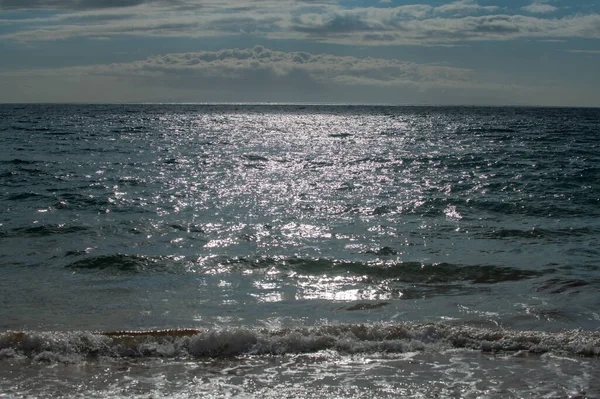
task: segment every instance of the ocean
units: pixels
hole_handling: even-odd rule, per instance
[[[365,106],[333,105],[216,104],[156,105],[0,105],[0,398],[110,397],[385,398],[600,398],[600,109],[586,108]]]

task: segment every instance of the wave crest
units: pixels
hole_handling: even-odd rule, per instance
[[[280,355],[318,352],[328,350],[349,354],[358,353],[400,353],[418,351],[440,351],[459,348],[488,352],[523,352],[535,354],[551,353],[592,357],[600,357],[600,332],[576,330],[557,332],[521,331],[438,324],[412,324],[376,325],[348,324],[275,330],[269,329],[236,328],[207,330],[170,330],[125,332],[7,332],[0,335],[0,358],[24,357],[37,361],[74,361],[102,356],[111,357],[179,357],[224,358],[252,355]]]

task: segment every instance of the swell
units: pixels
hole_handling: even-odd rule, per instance
[[[534,228],[525,230],[521,229],[497,229],[487,232],[481,233],[482,238],[499,239],[559,239],[569,237],[593,237],[599,233],[598,229],[587,227],[582,227],[580,228],[566,228],[552,229]]]
[[[280,257],[215,257],[201,258],[195,261],[177,260],[170,256],[149,256],[117,253],[97,256],[86,256],[64,266],[75,271],[117,274],[158,273],[175,273],[193,270],[199,273],[213,274],[216,272],[225,274],[234,273],[262,273],[276,271],[287,274],[292,277],[328,275],[337,276],[359,276],[369,281],[387,280],[407,283],[430,284],[457,282],[480,284],[492,284],[538,278],[555,271],[551,269],[545,270],[529,270],[506,266],[488,265],[460,265],[448,263],[428,263],[393,260],[354,261],[324,258]],[[70,251],[65,254],[66,258],[73,256],[85,255],[85,252],[74,252]]]
[[[451,349],[462,348],[485,352],[516,352],[536,354],[550,353],[575,356],[600,357],[600,332],[576,330],[557,332],[523,331],[484,328],[462,325],[455,326],[444,324],[345,324],[314,327],[304,327],[281,329],[231,328],[205,330],[193,329],[181,329],[146,331],[94,332],[7,332],[0,334],[0,359],[21,358],[52,362],[61,361],[74,362],[102,357],[121,358],[145,358],[149,357],[170,358],[229,358],[241,356],[276,356],[292,354],[311,353],[328,350],[345,354],[364,353],[382,354],[422,351],[437,352]]]
[[[166,272],[170,270],[161,257],[155,258],[137,255],[114,254],[107,255],[88,257],[69,263],[65,268],[81,271],[101,271],[105,273],[116,274],[133,274],[147,272]]]
[[[40,161],[30,160],[26,160],[18,158],[14,158],[14,159],[4,161],[0,161],[0,164],[15,165],[32,165],[40,163],[38,162]]]
[[[0,231],[0,237],[36,238],[70,234],[82,234],[88,231],[88,228],[81,226],[67,226],[60,224],[56,225],[52,224],[48,224],[32,227],[15,228],[4,232]]]
[[[431,263],[396,261],[383,262],[379,260],[363,262],[322,258],[278,257],[260,257],[256,258],[236,257],[233,258],[213,259],[213,265],[205,264],[206,267],[228,268],[232,271],[262,270],[274,267],[282,271],[289,271],[300,274],[316,275],[321,274],[366,276],[370,278],[381,279],[393,279],[405,282],[420,283],[437,283],[455,281],[490,284],[508,281],[515,281],[543,276],[547,272],[521,269],[512,267],[491,265],[460,265],[448,263]]]

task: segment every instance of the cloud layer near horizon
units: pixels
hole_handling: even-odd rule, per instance
[[[468,103],[474,98],[485,104],[499,104],[514,103],[510,93],[521,91],[522,101],[526,102],[533,93],[531,88],[497,84],[479,81],[474,71],[468,69],[373,58],[342,57],[332,55],[274,51],[258,45],[251,49],[236,49],[166,54],[128,63],[124,63],[0,73],[0,84],[11,87],[13,91],[37,98],[42,102],[48,101],[44,96],[62,89],[63,97],[53,101],[66,102],[262,102],[322,102],[412,104],[439,104]],[[5,92],[0,101],[6,101],[9,92]],[[562,92],[563,98],[567,98],[570,93]],[[19,98],[13,99],[7,102],[20,102]]]
[[[143,87],[181,93],[186,92],[190,101],[233,101],[243,93],[247,93],[261,101],[293,101],[299,99],[306,101],[333,101],[334,97],[328,96],[328,92],[360,93],[368,102],[389,101],[393,99],[390,95],[397,91],[422,92],[430,90],[474,88],[478,85],[472,81],[472,71],[465,69],[371,58],[342,57],[333,55],[275,51],[259,46],[249,49],[231,49],[185,53],[164,54],[135,62],[28,71],[0,74],[6,78],[24,76],[82,82],[92,78],[137,86],[136,92]],[[348,101],[360,102],[360,96],[349,96]]]

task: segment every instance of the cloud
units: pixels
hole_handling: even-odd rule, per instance
[[[251,77],[258,75],[273,82],[292,77],[301,77],[306,82],[322,84],[361,84],[391,87],[396,86],[411,85],[447,87],[471,82],[471,70],[444,66],[435,66],[385,59],[346,57],[324,54],[314,54],[303,52],[287,52],[275,51],[259,46],[249,49],[230,49],[226,50],[168,54],[149,58],[145,60],[131,63],[98,67],[88,72],[113,75],[128,75],[135,74],[166,78],[173,76],[192,76],[201,80],[208,79],[226,79],[236,81],[252,81]]]
[[[525,11],[536,14],[544,14],[554,12],[558,10],[558,8],[554,6],[544,3],[546,2],[540,1],[536,1],[531,4],[531,5],[523,7],[521,8]]]
[[[375,31],[385,29],[385,27],[382,22],[374,18],[369,18],[369,16],[350,11],[345,11],[337,13],[332,13],[328,15],[314,14],[303,15],[293,20],[295,24],[294,31],[312,34],[335,34],[355,32]]]
[[[195,0],[0,0],[0,10],[7,10],[11,11],[18,10],[34,10],[38,9],[49,10],[56,10],[79,11],[92,10],[96,11],[137,7],[147,5],[151,6],[155,5],[168,7],[172,10],[191,10],[203,7],[203,1]]]
[[[77,10],[84,9],[93,9],[116,8],[130,7],[139,5],[150,1],[152,0],[0,0],[0,9],[53,9],[73,9]]]
[[[345,8],[333,1],[267,0],[242,1],[224,0],[220,1],[180,0],[89,0],[23,0],[25,6],[56,4],[71,9],[48,17],[20,20],[10,19],[11,31],[0,35],[0,39],[23,41],[58,40],[75,37],[163,36],[180,37],[200,37],[242,35],[252,35],[266,39],[306,39],[323,42],[352,45],[446,45],[472,40],[509,40],[519,38],[558,39],[575,37],[588,38],[600,38],[600,14],[583,14],[551,19],[537,16],[502,13],[494,6],[482,6],[472,0],[462,0],[435,7],[423,3],[393,7],[365,7]],[[16,0],[0,0],[4,6],[22,4]],[[538,2],[536,7],[553,7]]]
[[[55,94],[74,92],[78,101],[259,101],[352,102],[423,102],[427,95],[433,92],[482,89],[471,70],[445,66],[421,64],[388,59],[345,57],[328,54],[314,54],[303,52],[280,52],[257,46],[250,49],[229,49],[218,51],[164,54],[136,62],[16,72],[0,74],[0,82],[6,87],[20,81],[22,87],[12,93],[31,93],[38,81],[40,87],[38,97],[47,96],[59,87]],[[90,87],[101,88],[94,91],[84,91]],[[47,86],[55,81],[52,87]]]
[[[497,10],[500,8],[496,6],[480,6],[476,1],[472,0],[460,0],[452,3],[446,4],[435,8],[435,13],[442,14],[464,15],[468,15],[472,14],[492,12]]]
[[[587,54],[600,55],[600,50],[586,50],[576,49],[572,49],[570,50],[566,50],[567,52],[579,54]]]
[[[348,44],[374,41],[392,44],[428,44],[475,40],[507,40],[519,38],[556,38],[575,37],[600,38],[600,15],[575,16],[558,19],[544,19],[520,15],[505,15],[501,14],[491,15],[469,16],[460,18],[432,17],[419,20],[405,18],[392,12],[384,15],[374,12],[361,15],[355,12],[351,15],[314,16],[296,20],[292,29],[298,32],[305,33],[321,40]]]
[[[274,51],[257,45],[253,48],[164,54],[133,62],[47,69],[0,72],[0,102],[311,102],[421,104],[525,104],[552,105],[598,105],[598,91],[591,87],[576,87],[572,85],[523,85],[507,82],[500,77],[487,73],[481,77],[474,70],[438,65],[423,64],[380,58],[364,58],[295,52]]]

